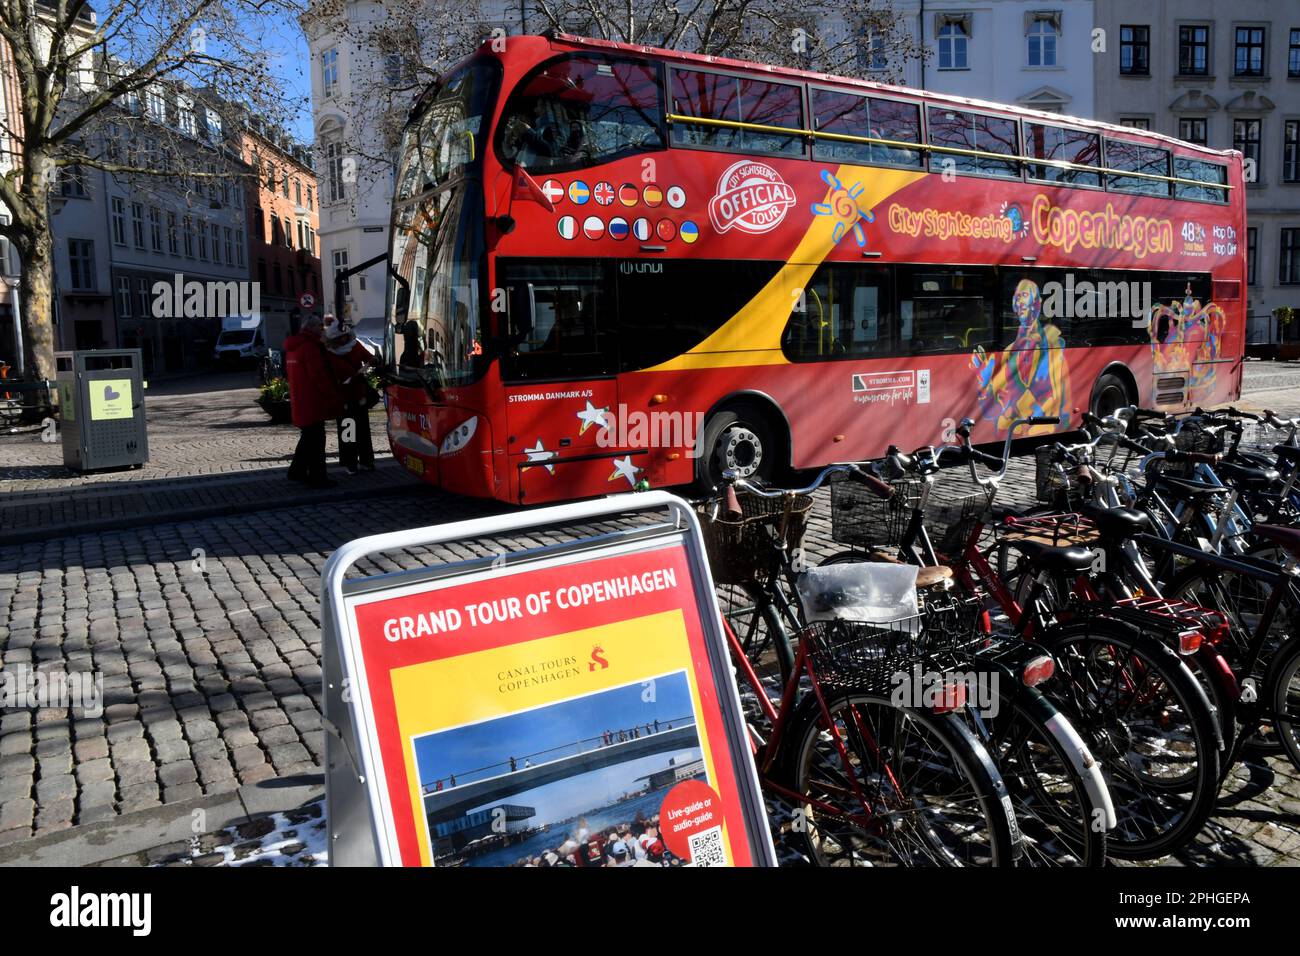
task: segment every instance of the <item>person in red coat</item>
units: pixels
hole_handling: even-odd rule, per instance
[[[300,430],[300,436],[288,473],[289,479],[315,487],[329,487],[334,484],[326,475],[324,422],[339,415],[342,409],[342,397],[331,374],[330,357],[321,338],[322,322],[319,314],[307,317],[299,332],[286,338],[284,343],[285,365],[290,392],[292,421]]]
[[[340,463],[353,475],[361,469],[374,470],[374,454],[370,431],[365,366],[374,362],[374,354],[357,340],[350,326],[331,315],[326,315],[324,322],[323,339],[328,355],[330,371],[342,397],[342,411],[337,423]]]

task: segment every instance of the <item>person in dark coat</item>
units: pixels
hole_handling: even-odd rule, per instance
[[[326,475],[325,454],[325,421],[340,414],[342,401],[328,365],[329,355],[321,340],[322,321],[318,315],[312,315],[305,320],[299,332],[285,338],[284,349],[286,376],[289,384],[292,421],[300,430],[300,435],[288,473],[289,479],[314,487],[328,487],[334,484]]]
[[[342,412],[337,422],[340,462],[350,473],[355,474],[361,469],[374,470],[374,456],[369,423],[369,410],[366,405],[367,390],[364,367],[374,362],[374,355],[357,340],[350,327],[328,314],[324,321],[323,338],[327,352],[331,375],[337,384],[342,398]]]

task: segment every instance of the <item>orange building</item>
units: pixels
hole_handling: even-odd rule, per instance
[[[260,286],[261,309],[269,329],[277,328],[283,315],[289,330],[296,332],[301,314],[321,311],[322,287],[318,240],[319,194],[309,148],[289,140],[281,131],[266,128],[253,118],[245,126],[242,147],[243,158],[254,174],[246,183],[250,275]],[[310,295],[313,305],[303,309],[303,295]],[[277,348],[279,342],[267,342]]]

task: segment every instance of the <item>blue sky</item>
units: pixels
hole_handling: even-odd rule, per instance
[[[311,115],[310,98],[310,58],[307,40],[296,20],[289,18],[283,20],[267,17],[258,27],[262,30],[263,40],[272,57],[273,71],[285,88],[286,94],[302,104],[294,121],[289,124],[289,130],[298,139],[306,143],[312,142],[314,138]]]
[[[415,743],[419,777],[422,783],[516,757],[519,768],[523,766],[523,756],[581,739],[599,736],[603,731],[672,720],[678,727],[692,710],[686,676],[682,672],[655,680],[654,701],[643,701],[643,685],[637,684],[421,738]],[[506,797],[507,802],[536,807],[538,821],[556,820],[611,802],[621,794],[644,786],[635,779],[666,767],[673,757],[680,763],[699,758],[699,748],[650,755]],[[502,766],[488,773],[475,775],[476,780],[508,771]],[[542,757],[532,761],[539,764],[548,758]]]

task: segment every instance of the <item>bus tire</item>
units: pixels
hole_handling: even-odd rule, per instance
[[[1099,377],[1093,389],[1089,410],[1095,415],[1102,417],[1114,414],[1118,409],[1134,404],[1136,400],[1131,391],[1128,384],[1120,375],[1108,371]]]
[[[703,431],[697,478],[704,489],[719,485],[724,469],[734,469],[740,478],[755,478],[769,484],[777,474],[780,443],[779,433],[763,410],[751,403],[738,403],[718,410],[707,421]]]

